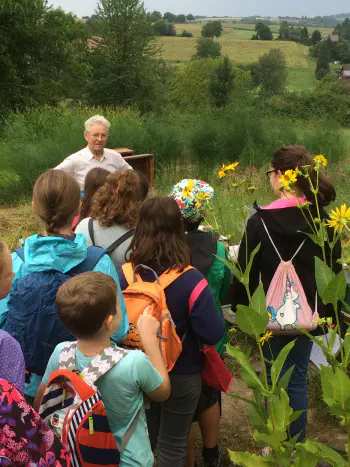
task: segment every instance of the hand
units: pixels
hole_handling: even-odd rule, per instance
[[[137,324],[140,336],[143,343],[151,338],[153,339],[157,337],[157,333],[159,329],[160,324],[158,320],[149,314],[150,306],[148,306],[144,311],[142,315],[140,316]]]

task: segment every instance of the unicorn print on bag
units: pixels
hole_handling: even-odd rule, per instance
[[[268,311],[269,315],[271,321],[276,321],[280,327],[283,332],[287,326],[291,327],[297,324],[298,318],[298,312],[301,307],[298,301],[299,295],[294,283],[287,278],[285,292],[283,298],[283,302],[281,306],[276,310],[271,306],[268,307]]]
[[[287,261],[283,260],[276,246],[273,241],[265,223],[261,217],[265,230],[280,260],[280,262],[276,270],[267,292],[266,297],[266,305],[269,318],[267,329],[273,333],[294,334],[302,333],[298,328],[302,328],[311,331],[316,330],[318,317],[317,308],[317,293],[315,297],[315,309],[312,310],[307,300],[302,284],[294,267],[293,261],[304,245],[307,239],[303,241],[291,259]]]

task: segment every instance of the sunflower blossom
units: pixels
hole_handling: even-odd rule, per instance
[[[198,209],[200,209],[204,203],[205,204],[209,202],[208,201],[210,200],[210,195],[211,194],[207,193],[200,192],[196,197],[195,207]]]
[[[327,220],[328,226],[334,228],[335,232],[339,231],[341,234],[345,225],[347,228],[347,224],[350,223],[350,206],[348,209],[346,205],[347,204],[342,204],[340,210],[337,206],[336,209],[331,211],[330,218],[331,219]]]
[[[321,154],[317,155],[313,158],[313,160],[317,168],[322,167],[320,166],[326,167],[328,163],[328,161],[326,157]]]
[[[226,176],[226,173],[230,171],[234,171],[235,169],[239,164],[239,162],[234,162],[236,163],[232,163],[226,166],[225,167],[224,163],[221,169],[218,173],[218,175],[220,179]]]
[[[279,181],[285,188],[289,188],[290,184],[295,184],[297,181],[297,170],[287,170],[282,176]]]
[[[259,340],[259,341],[263,346],[264,344],[264,343],[270,339],[273,335],[274,334],[270,331],[267,331]]]

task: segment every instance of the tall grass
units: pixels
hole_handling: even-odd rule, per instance
[[[316,120],[304,125],[287,118],[260,115],[256,110],[233,105],[225,110],[207,110],[195,113],[180,113],[167,107],[161,115],[150,114],[142,117],[134,110],[118,110],[106,112],[106,116],[111,122],[111,132],[107,147],[131,147],[138,153],[155,153],[157,181],[160,187],[184,176],[206,178],[211,177],[221,163],[239,160],[241,165],[260,167],[266,166],[273,151],[282,145],[293,144],[304,144],[314,152],[326,154],[333,163],[339,161],[346,157],[346,145],[344,133],[337,124],[328,121]],[[36,179],[43,171],[55,166],[68,156],[86,145],[83,135],[83,122],[93,114],[102,113],[101,109],[42,109],[23,114],[12,114],[0,137],[0,171],[8,171],[18,175],[19,181],[14,181],[1,190],[1,203],[9,205],[30,197],[33,185]]]

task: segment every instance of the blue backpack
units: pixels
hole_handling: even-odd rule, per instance
[[[6,325],[6,331],[19,342],[24,356],[27,372],[43,376],[48,362],[56,346],[61,342],[77,340],[63,327],[56,310],[56,295],[59,287],[72,277],[93,270],[106,251],[101,248],[92,246],[87,249],[87,258],[81,263],[64,274],[56,270],[50,270],[39,272],[33,272],[17,280],[9,298]],[[15,251],[24,263],[24,249],[20,248]]]

